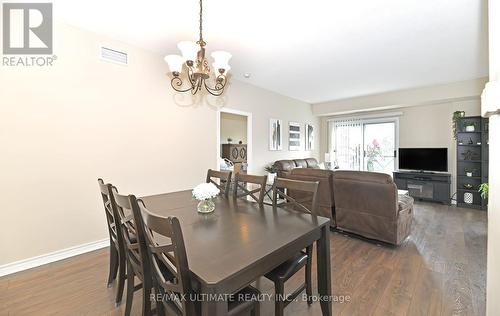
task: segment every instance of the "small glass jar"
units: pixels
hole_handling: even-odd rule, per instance
[[[214,211],[215,209],[215,204],[213,200],[214,199],[206,199],[201,201],[200,201],[197,206],[197,211],[200,213],[210,213]]]

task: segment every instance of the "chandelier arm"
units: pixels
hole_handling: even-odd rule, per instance
[[[198,78],[194,83],[191,90],[192,95],[195,95],[199,90],[199,86],[200,86],[199,82],[200,78]]]
[[[223,84],[217,88],[210,88],[207,84],[205,80],[204,83],[205,88],[211,95],[216,96],[220,96],[224,92],[225,84]],[[218,86],[217,84],[216,87]]]
[[[193,76],[194,72],[192,68],[193,67],[188,66],[188,78],[192,87],[194,87],[195,83],[194,79],[193,81]]]
[[[174,90],[178,92],[182,92],[183,93],[192,90],[192,86],[191,88],[183,89],[176,88],[182,86],[183,82],[181,78],[177,77],[173,77],[171,81],[171,85]]]
[[[216,92],[224,89],[226,84],[225,77],[221,75],[217,77],[215,86],[213,88],[208,86],[205,81],[205,86],[209,89]],[[219,80],[220,79],[222,80]]]

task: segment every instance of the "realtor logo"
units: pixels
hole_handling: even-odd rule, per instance
[[[3,54],[36,54],[41,55],[48,54],[52,54],[53,48],[53,24],[52,3],[3,3]]]

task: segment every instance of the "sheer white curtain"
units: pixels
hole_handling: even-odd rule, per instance
[[[363,144],[363,126],[361,120],[355,119],[349,119],[345,120],[328,121],[329,135],[329,151],[333,166],[337,166],[341,169],[354,170],[362,170],[363,168],[362,164]]]

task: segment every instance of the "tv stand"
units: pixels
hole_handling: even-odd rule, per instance
[[[436,174],[436,172],[421,170],[417,171],[415,171],[415,173],[424,174]]]
[[[438,202],[450,205],[450,199],[451,174],[447,173],[434,173],[419,171],[393,171],[394,182],[396,183],[398,189],[403,190],[407,190],[411,196],[418,200]]]

